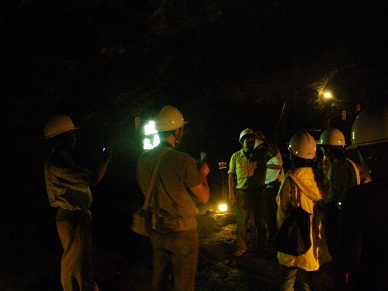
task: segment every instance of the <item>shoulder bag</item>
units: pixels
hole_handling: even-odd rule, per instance
[[[299,256],[305,253],[309,250],[311,246],[310,231],[310,214],[300,207],[300,195],[298,187],[293,181],[290,181],[291,187],[291,192],[293,193],[293,197],[296,206],[292,206],[290,215],[284,222],[278,231],[274,239],[274,246],[277,251],[287,254],[295,256]]]
[[[150,236],[152,228],[152,213],[149,206],[157,175],[158,175],[158,171],[160,164],[162,158],[165,154],[171,148],[167,148],[161,153],[160,153],[155,164],[147,191],[145,194],[145,200],[143,206],[133,214],[131,227],[132,231],[138,234],[146,236]]]

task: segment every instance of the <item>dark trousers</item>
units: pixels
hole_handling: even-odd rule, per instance
[[[270,238],[271,239],[274,237],[277,232],[277,218],[276,220],[277,210],[276,197],[278,193],[280,186],[281,182],[277,180],[268,184],[265,190],[264,190],[267,196],[270,212],[268,221],[268,225]]]
[[[272,200],[268,193],[267,193],[261,189],[250,190],[236,189],[236,199],[237,241],[238,248],[243,249],[247,249],[247,226],[250,212],[252,211],[255,223],[257,234],[257,247],[258,251],[265,251],[270,236],[271,206]]]

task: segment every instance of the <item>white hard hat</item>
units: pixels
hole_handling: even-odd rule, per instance
[[[291,138],[289,142],[288,149],[294,155],[304,159],[314,159],[316,156],[316,143],[314,139],[309,133],[302,131],[297,133]]]
[[[345,146],[345,137],[343,133],[339,130],[336,128],[329,128],[324,131],[321,134],[319,139],[318,144],[322,145],[335,146]]]
[[[348,149],[356,148],[356,147],[388,142],[388,108],[387,104],[382,106],[375,106],[368,108],[361,113],[356,119],[353,124],[351,134],[351,144]]]
[[[159,131],[169,131],[174,130],[180,128],[186,123],[183,117],[183,116],[179,110],[173,106],[169,105],[168,105],[164,107],[163,107],[157,116],[155,122],[156,129]]]
[[[255,141],[255,145],[254,146],[255,148],[259,146],[265,142],[261,139],[260,138],[256,138]]]
[[[240,134],[239,139],[240,144],[241,143],[243,143],[243,138],[248,135],[255,137],[253,136],[255,136],[255,132],[249,128],[244,129]]]
[[[44,128],[44,132],[45,140],[59,135],[68,131],[69,131],[77,129],[74,125],[72,121],[69,116],[65,115],[54,115],[50,120],[45,126]]]

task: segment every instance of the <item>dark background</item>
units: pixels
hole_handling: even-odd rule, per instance
[[[283,1],[230,0],[224,1],[154,0],[124,1],[49,1],[2,1],[0,30],[1,70],[0,84],[2,124],[1,161],[1,203],[2,258],[13,261],[11,254],[23,248],[19,238],[38,241],[55,240],[54,214],[48,203],[43,180],[43,126],[53,114],[63,113],[70,116],[79,128],[77,154],[81,163],[88,167],[96,159],[102,146],[111,146],[113,158],[103,182],[94,191],[95,234],[99,244],[116,245],[122,240],[131,214],[140,196],[134,177],[134,166],[140,150],[140,132],[135,129],[135,117],[140,116],[143,122],[151,118],[166,104],[177,106],[189,122],[181,149],[199,158],[200,151],[206,152],[212,171],[209,177],[214,197],[221,195],[222,174],[217,167],[219,161],[229,161],[230,155],[241,147],[238,142],[239,132],[248,127],[260,131],[283,147],[298,129],[308,129],[318,138],[320,131],[330,125],[339,127],[349,139],[352,122],[358,114],[357,103],[363,111],[367,106],[385,102],[388,90],[387,51],[388,30],[385,4],[378,1],[311,1],[305,0]],[[328,102],[323,100],[321,92],[331,90],[336,99]],[[345,121],[340,118],[343,109],[347,113]]]

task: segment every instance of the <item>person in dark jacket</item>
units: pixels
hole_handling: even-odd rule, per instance
[[[320,146],[324,159],[328,161],[329,167],[326,177],[329,187],[329,194],[325,206],[325,211],[323,224],[324,226],[330,252],[333,253],[338,232],[338,227],[341,205],[344,198],[350,189],[361,183],[361,177],[359,167],[346,155],[345,138],[344,134],[337,128],[332,127],[324,130],[319,139],[318,144]]]
[[[334,255],[334,260],[340,274],[336,289],[357,290],[387,290],[388,264],[388,187],[388,105],[369,107],[357,117],[352,127],[351,145],[348,149],[356,148],[360,157],[362,166],[370,176],[372,181],[355,187],[351,189],[342,204],[337,245],[337,251]],[[359,253],[359,262],[356,267],[352,268],[358,258]]]

